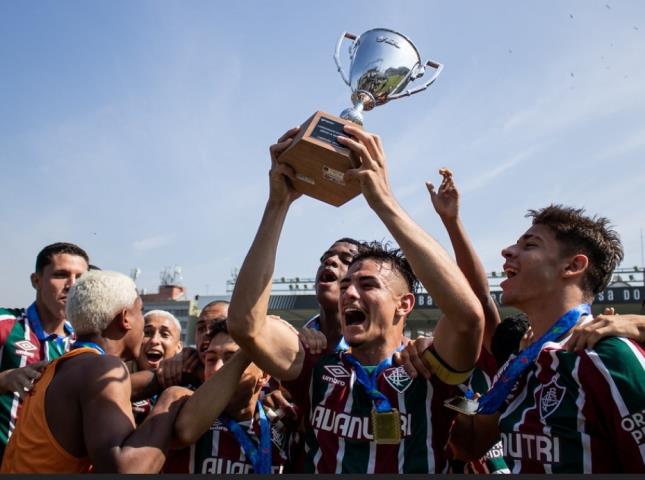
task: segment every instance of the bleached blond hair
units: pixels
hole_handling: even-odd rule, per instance
[[[179,320],[173,315],[171,313],[164,310],[151,310],[145,314],[143,318],[145,320],[153,316],[158,316],[169,320],[172,325],[177,329],[178,338],[180,337],[182,329]]]
[[[100,333],[105,330],[118,313],[125,309],[132,307],[138,297],[135,284],[132,279],[123,274],[115,272],[94,270],[83,274],[71,289],[68,294],[66,309],[67,318],[73,326],[77,335],[82,335]]]

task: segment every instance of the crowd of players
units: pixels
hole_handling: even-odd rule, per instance
[[[400,207],[389,185],[384,149],[378,137],[350,125],[338,140],[360,158],[360,166],[347,172],[346,181],[359,182],[366,201],[399,246],[340,238],[321,256],[315,284],[320,311],[300,332],[282,319],[267,314],[277,248],[289,208],[300,195],[290,186],[294,171],[277,160],[298,132],[290,129],[271,148],[270,193],[258,231],[238,275],[231,302],[212,302],[201,311],[192,348],[181,344],[179,321],[160,309],[142,315],[142,302],[130,277],[93,267],[86,252],[74,244],[56,243],[39,252],[31,279],[37,300],[27,309],[0,309],[0,451],[3,473],[69,473],[92,472],[153,473],[406,473],[645,472],[645,316],[616,314],[611,308],[593,317],[590,303],[604,289],[623,256],[620,240],[606,218],[587,216],[583,210],[554,205],[528,212],[533,225],[502,253],[506,278],[502,283],[504,302],[524,313],[501,320],[480,261],[459,217],[459,195],[450,171],[443,169],[440,188],[427,184],[432,203],[451,239],[454,259]],[[417,282],[421,282],[443,313],[431,337],[405,338],[406,319],[414,307]]]

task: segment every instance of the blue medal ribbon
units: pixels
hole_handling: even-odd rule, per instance
[[[236,421],[225,414],[221,415],[220,419],[234,436],[242,448],[246,457],[252,465],[254,473],[259,474],[271,474],[272,453],[271,436],[271,427],[261,402],[258,399],[257,406],[259,417],[260,436],[259,443],[259,450],[256,446],[255,443]]]
[[[513,359],[508,363],[491,388],[479,401],[479,405],[477,413],[484,414],[491,414],[497,412],[514,387],[517,381],[524,371],[534,362],[545,343],[556,340],[568,332],[579,320],[582,315],[591,315],[591,305],[587,304],[581,304],[568,311],[555,323],[550,328],[542,337],[522,351]]]
[[[379,376],[384,370],[392,365],[392,357],[390,356],[378,364],[370,375],[358,360],[349,353],[345,353],[344,357],[354,368],[357,380],[364,388],[367,394],[373,402],[376,411],[380,413],[385,412],[389,412],[393,410],[392,406],[387,397],[377,389],[377,380]],[[397,351],[401,350],[401,346]]]
[[[84,341],[77,340],[74,344],[73,343],[72,349],[84,348],[88,348],[96,350],[101,355],[105,355],[106,353],[104,349],[99,345],[94,342]]]

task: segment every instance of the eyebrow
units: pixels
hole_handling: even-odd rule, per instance
[[[519,239],[522,240],[527,241],[532,240],[543,241],[542,237],[538,236],[540,235],[532,234],[525,234]]]
[[[358,277],[358,281],[374,281],[378,282],[378,278],[376,276],[372,275],[365,275]],[[341,284],[351,282],[351,278],[349,277],[344,277],[340,282]]]

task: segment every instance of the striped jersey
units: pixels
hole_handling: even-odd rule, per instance
[[[206,433],[192,446],[179,451],[169,452],[167,460],[162,473],[235,474],[244,474],[253,473],[253,467],[234,435],[230,431],[218,418]],[[283,473],[284,465],[286,461],[286,448],[288,439],[284,431],[273,423],[271,427],[272,443],[272,474]],[[259,444],[259,421],[252,421],[248,420],[239,422],[240,426],[246,431],[256,446]]]
[[[306,430],[304,471],[310,473],[420,473],[445,471],[446,465],[446,446],[450,426],[455,413],[443,406],[444,400],[457,394],[457,388],[446,385],[435,378],[428,380],[409,377],[403,368],[394,366],[383,370],[377,379],[377,389],[389,399],[393,408],[398,410],[401,421],[401,442],[397,445],[377,445],[372,436],[371,415],[373,404],[362,385],[358,383],[352,365],[346,360],[344,351],[313,356],[307,351],[301,375],[293,381],[282,383],[290,392],[299,408],[305,415]]]
[[[501,439],[480,459],[466,463],[454,459],[450,460],[450,473],[472,473],[495,474],[510,473],[504,457]],[[469,386],[474,392],[482,395],[486,393],[491,386],[493,377],[497,371],[495,358],[483,347],[480,356],[469,381]]]
[[[61,337],[55,334],[48,334],[44,332],[36,307],[35,303],[26,309],[12,309],[0,308],[0,371],[23,367],[45,360],[50,361],[59,357],[69,350],[75,338],[71,324],[65,322],[66,337]],[[15,426],[16,419],[21,403],[19,395],[14,392],[0,394],[0,458]]]
[[[522,376],[501,408],[500,427],[506,461],[513,473],[537,472],[542,473],[578,472],[591,473],[614,472],[645,472],[645,351],[635,341],[611,336],[601,341],[592,349],[570,353],[562,348],[564,341],[545,343],[535,361]]]

